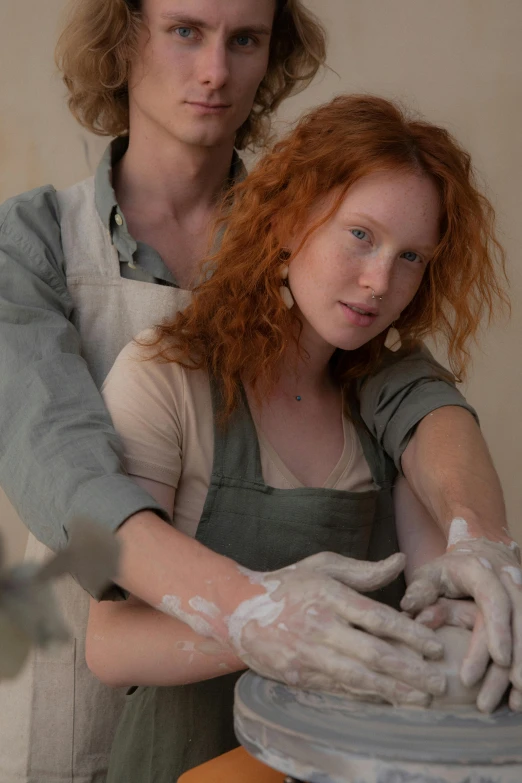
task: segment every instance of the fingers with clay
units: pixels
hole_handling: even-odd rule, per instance
[[[511,622],[513,646],[513,653],[511,673],[511,682],[515,688],[522,691],[522,570],[518,564],[511,563],[502,565],[500,569],[500,579],[511,601],[511,607],[512,617]]]
[[[520,568],[518,547],[514,542],[511,546],[490,541],[484,538],[473,538],[466,534],[464,520],[453,520],[446,553],[433,561],[424,565],[416,571],[401,604],[405,611],[415,614],[437,601],[440,596],[451,598],[473,597],[483,616],[490,655],[496,664],[503,667],[513,665],[513,680],[517,686],[522,686],[522,572]]]
[[[481,711],[487,713],[493,712],[502,702],[510,683],[510,667],[501,667],[491,661],[486,630],[483,618],[477,607],[476,620],[468,650],[461,667],[460,676],[462,683],[467,687],[472,687],[482,681],[477,700],[477,708]]]
[[[416,622],[421,623],[434,630],[446,625],[473,630],[479,613],[477,605],[472,600],[464,600],[439,598],[433,605],[421,611],[415,618]]]
[[[477,699],[477,708],[482,712],[491,713],[501,705],[510,686],[511,667],[500,667],[491,661],[486,631],[482,615],[473,601],[441,598],[432,606],[422,611],[415,619],[435,630],[446,625],[462,628],[473,631],[466,655],[463,659],[459,677],[465,687],[472,688],[481,682],[480,690]],[[522,711],[522,692],[513,685],[509,691],[509,706],[514,711]]]
[[[396,555],[380,563],[367,563],[329,553],[322,553],[275,572],[263,574],[241,570],[250,580],[264,589],[254,598],[240,603],[228,620],[230,642],[236,654],[251,668],[262,675],[307,689],[320,688],[378,699],[394,704],[428,704],[431,694],[442,694],[445,688],[445,679],[436,667],[420,657],[415,661],[405,659],[403,652],[388,641],[397,641],[431,659],[442,656],[442,645],[431,630],[404,615],[357,592],[353,586],[362,590],[374,589],[388,583],[400,572],[404,564],[404,556]]]

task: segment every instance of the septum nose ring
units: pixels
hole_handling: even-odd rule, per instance
[[[377,300],[382,301],[383,297],[382,295],[380,296],[376,296],[374,291],[375,290],[371,289],[372,293],[372,300],[379,299]]]

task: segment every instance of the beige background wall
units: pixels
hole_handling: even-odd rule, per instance
[[[447,125],[472,153],[478,168],[488,184],[489,193],[498,210],[502,235],[508,254],[513,310],[509,324],[489,329],[482,340],[482,349],[474,351],[474,366],[465,392],[481,414],[482,425],[504,485],[510,523],[518,539],[522,541],[521,487],[522,447],[522,418],[520,414],[522,309],[522,108],[522,0],[308,0],[310,6],[324,21],[330,34],[329,71],[304,93],[287,102],[280,112],[279,129],[306,109],[343,91],[372,92],[399,99],[431,119]],[[0,200],[48,181],[63,187],[91,173],[106,142],[83,131],[69,115],[64,103],[62,86],[53,69],[53,47],[64,0],[0,0]],[[1,512],[0,529],[6,533],[10,560],[21,557],[25,534],[11,513]]]

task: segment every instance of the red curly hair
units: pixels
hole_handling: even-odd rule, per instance
[[[281,238],[307,228],[301,247],[312,232],[334,215],[349,188],[359,179],[375,171],[402,170],[429,175],[438,189],[441,205],[440,240],[416,295],[395,324],[403,342],[441,333],[446,339],[451,370],[461,378],[469,359],[468,341],[475,338],[484,315],[489,321],[498,305],[506,305],[504,253],[495,235],[493,207],[476,186],[470,157],[445,129],[407,115],[395,104],[377,96],[341,96],[307,114],[258,164],[245,180],[234,188],[221,223],[224,231],[220,246],[209,260],[214,273],[195,288],[193,302],[173,320],[158,327],[154,344],[160,357],[194,368],[205,368],[222,384],[224,421],[237,405],[241,380],[249,382],[258,396],[272,389],[290,338],[298,341],[298,314],[284,305],[280,292]],[[343,385],[373,372],[383,354],[385,336],[384,332],[356,351],[336,351],[331,365],[336,378]],[[308,225],[310,212],[319,199],[335,192],[332,208],[313,225]]]

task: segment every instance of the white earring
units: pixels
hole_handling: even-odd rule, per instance
[[[283,282],[279,289],[282,298],[284,303],[289,310],[294,306],[295,302],[291,292],[286,282],[288,278],[289,269],[287,264],[282,264],[279,268],[280,276]]]
[[[391,326],[388,330],[384,345],[389,351],[395,352],[399,350],[402,346],[400,335],[398,331],[395,327]]]

